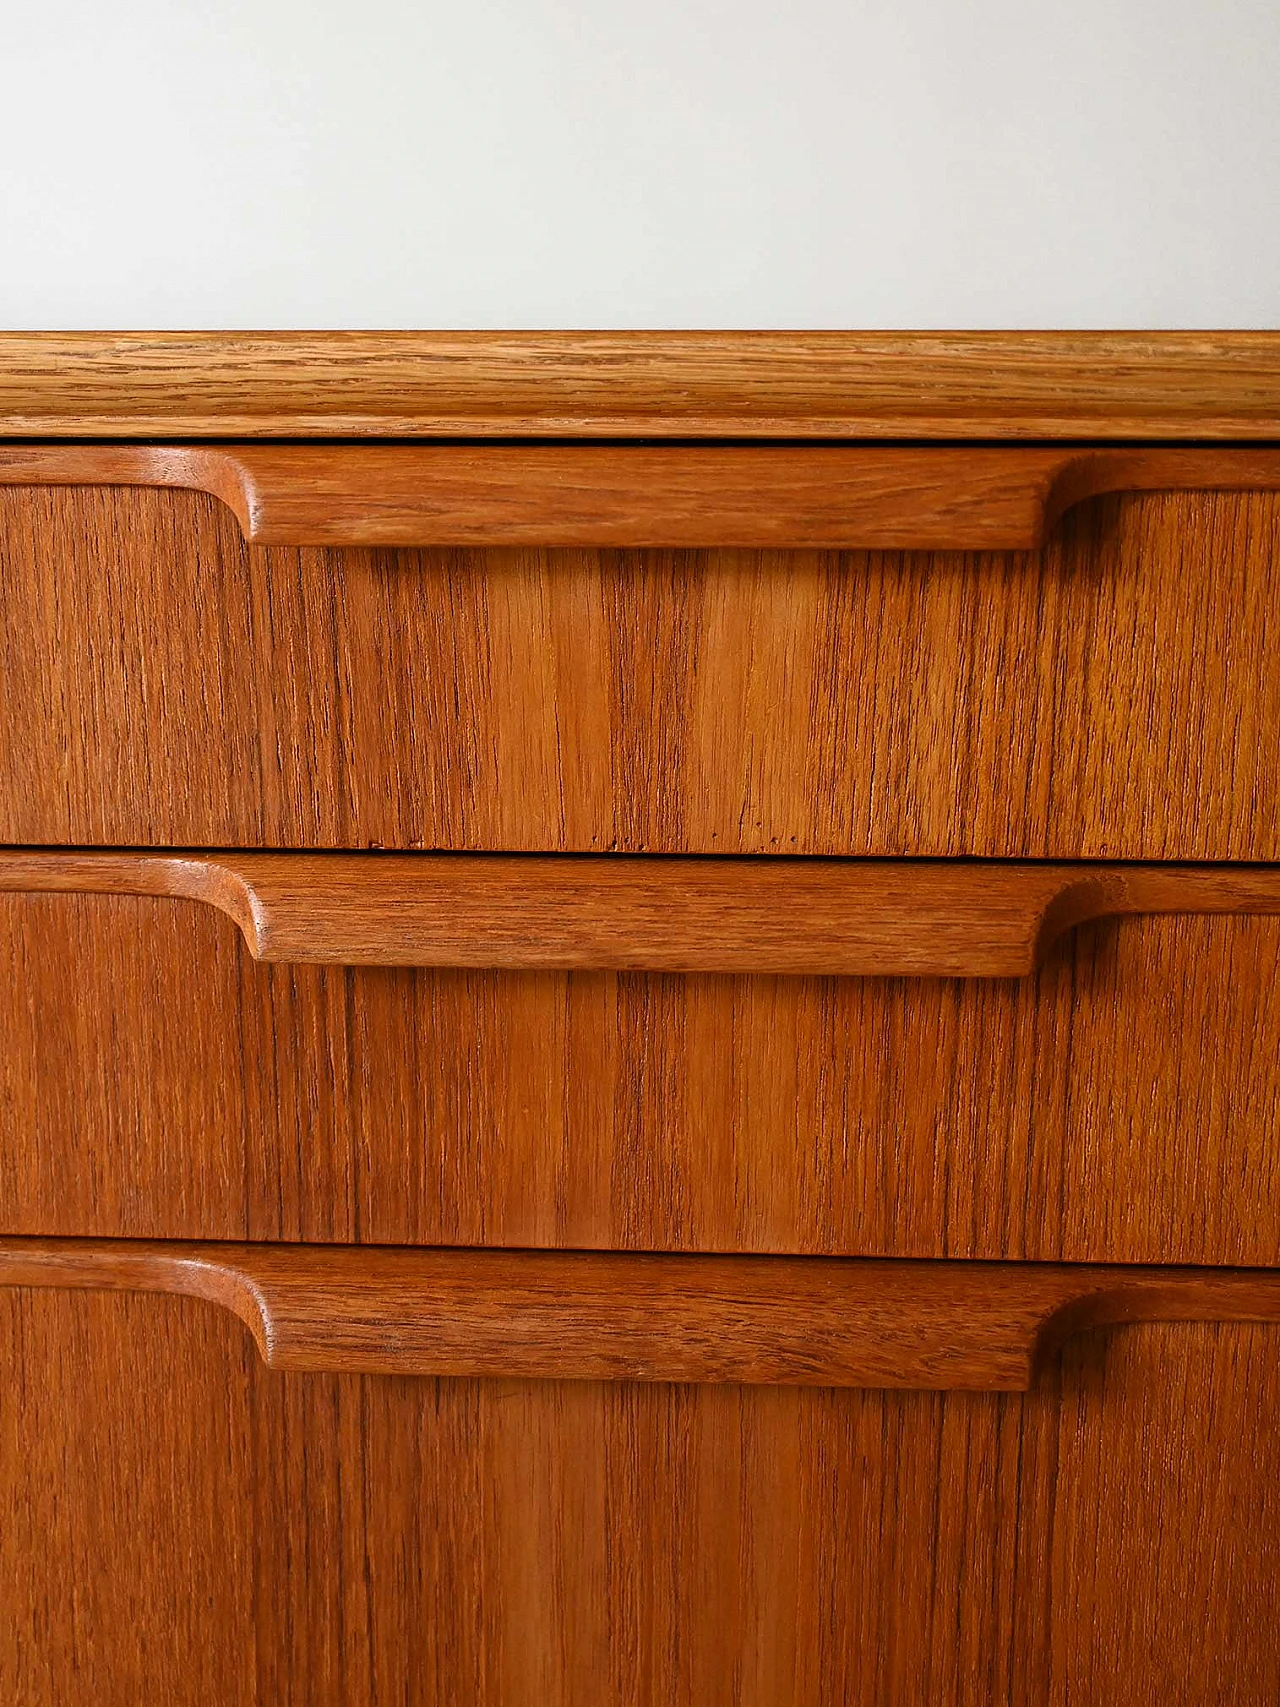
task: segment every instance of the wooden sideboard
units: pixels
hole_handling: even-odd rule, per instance
[[[1275,1707],[1280,1682],[1280,333],[1213,335],[0,335],[0,1701],[18,1707],[829,1707]]]

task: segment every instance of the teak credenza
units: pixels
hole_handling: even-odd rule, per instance
[[[724,1707],[1276,1707],[1280,1671],[1280,333],[1214,335],[0,335],[0,1701],[20,1707]]]

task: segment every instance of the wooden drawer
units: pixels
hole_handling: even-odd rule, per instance
[[[226,855],[219,860],[41,854],[0,858],[1,935],[14,975],[0,986],[5,1144],[0,1160],[0,1230],[12,1233],[1122,1261],[1268,1264],[1280,1262],[1280,1006],[1280,871],[1255,869],[544,860]],[[218,905],[123,889],[205,886]],[[436,966],[307,963],[377,957],[440,959]],[[260,950],[288,964],[255,962],[223,906],[235,911]],[[87,886],[116,893],[32,893]]]
[[[227,489],[250,452],[199,461],[103,463],[104,452],[2,452],[0,522],[0,842],[26,843],[1268,860],[1280,858],[1280,694],[1275,567],[1280,548],[1280,452],[1163,452],[1156,462],[1073,463],[1074,451],[727,451],[704,478],[692,452],[671,451],[653,476],[624,448],[559,477],[504,464],[477,489],[438,446],[430,463],[350,463],[377,450],[332,452],[318,493],[305,461],[252,465],[257,487]],[[211,492],[30,481],[90,479],[105,468],[119,477],[185,479],[223,491],[243,519]],[[552,550],[557,529],[588,541],[671,536],[705,543],[661,550],[600,543]],[[792,548],[822,538],[934,540],[929,550]],[[723,457],[769,455],[752,490],[750,464],[724,497]],[[448,536],[524,542],[411,549],[384,540]],[[256,539],[383,539],[378,546],[246,544],[242,528]],[[1177,486],[1087,497],[1091,483]],[[827,456],[809,477],[788,472],[804,456]]]
[[[1274,1631],[1280,1616],[1280,1437],[1274,1427],[1280,1330],[1241,1323],[1146,1323],[1073,1340],[1026,1393],[481,1381],[266,1371],[236,1318],[195,1299],[0,1289],[0,1365],[21,1370],[0,1413],[0,1572],[7,1587],[0,1693],[25,1707],[62,1707],[72,1677],[79,1697],[113,1705],[149,1696],[180,1707],[369,1701],[521,1707],[670,1704],[794,1707],[829,1701],[915,1707],[934,1702],[1271,1707],[1280,1689]]]
[[[1275,334],[1135,336],[36,337],[0,338],[0,1089],[0,1703],[240,1707],[828,1707],[1272,1707],[1280,1697],[1280,789],[1280,343]]]

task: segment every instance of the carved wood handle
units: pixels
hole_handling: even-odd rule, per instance
[[[173,1293],[203,1298],[233,1311],[248,1324],[268,1365],[277,1369],[462,1376],[1020,1391],[1030,1386],[1039,1360],[1073,1333],[1128,1322],[1213,1321],[1280,1322],[1280,1274],[1271,1271],[865,1259],[35,1239],[0,1240],[0,1285]]]
[[[905,549],[1032,549],[1042,544],[1065,509],[1090,497],[1120,491],[1280,489],[1280,450],[1141,446],[1089,449],[1067,447],[611,445],[543,445],[45,445],[0,447],[0,484],[129,485],[194,489],[217,497],[236,514],[246,541],[262,545],[801,547]]]
[[[1280,866],[1029,864],[986,862],[538,855],[235,853],[199,854],[10,850],[0,853],[0,891],[104,893],[179,897],[213,905],[236,920],[254,957],[274,961],[488,968],[891,976],[1017,977],[1032,973],[1056,937],[1087,920],[1130,914],[1280,914]]]

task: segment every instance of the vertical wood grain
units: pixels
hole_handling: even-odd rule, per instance
[[[231,920],[191,902],[90,896],[0,896],[0,942],[13,970],[0,987],[0,1218],[7,1233],[823,1252],[874,1255],[1273,1265],[1280,1261],[1280,1007],[1280,921],[1263,918],[1146,918],[1092,924],[1066,939],[1035,978],[1015,981],[749,978],[481,973],[273,966],[251,961]]]
[[[59,1707],[72,1694],[117,1707],[152,1693],[168,1702],[283,1707],[361,1700],[513,1707],[814,1707],[833,1699],[874,1707],[1026,1703],[1036,1707],[1270,1707],[1280,1689],[1280,1447],[1271,1421],[1277,1400],[1276,1330],[1243,1326],[1144,1326],[1074,1343],[1031,1394],[1002,1396],[541,1385],[269,1374],[238,1323],[198,1301],[15,1292],[0,1300],[0,1360],[14,1372],[0,1416],[0,1560],[8,1614],[0,1627],[0,1691],[23,1707]]]
[[[1268,493],[1152,495],[1100,500],[1072,513],[1043,552],[987,554],[760,552],[248,550],[212,499],[170,492],[12,489],[0,493],[0,838],[8,842],[218,846],[355,846],[1091,858],[1274,859],[1280,856],[1280,682],[1271,565],[1280,550],[1280,501]]]

